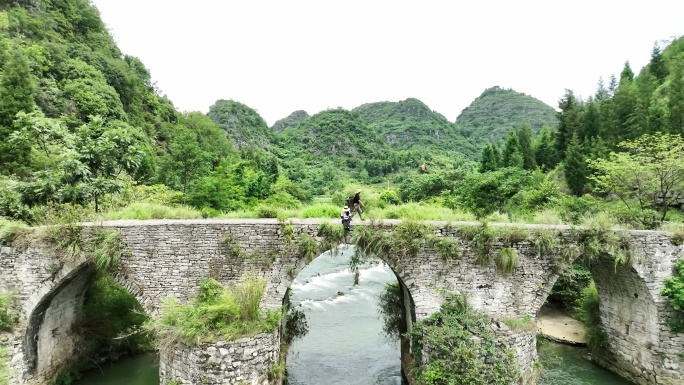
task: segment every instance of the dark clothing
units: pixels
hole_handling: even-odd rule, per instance
[[[360,193],[357,193],[353,196],[352,201],[352,205],[361,203],[360,202]]]

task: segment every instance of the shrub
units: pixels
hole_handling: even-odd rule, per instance
[[[490,318],[478,313],[469,306],[465,297],[447,293],[447,300],[442,305],[439,311],[422,321],[415,324],[413,329],[406,334],[412,338],[413,350],[417,354],[418,362],[422,361],[422,347],[429,347],[429,361],[419,368],[417,381],[426,385],[443,385],[458,384],[481,385],[507,385],[515,383],[519,375],[513,350],[507,344],[499,342],[489,327]]]
[[[401,203],[400,199],[396,191],[389,189],[387,189],[382,192],[379,196],[379,200],[380,200],[389,204],[393,204],[396,205]]]
[[[146,328],[156,334],[159,338],[159,346],[165,348],[179,341],[194,344],[223,340],[230,341],[235,339],[273,330],[278,327],[281,317],[281,310],[260,311],[259,306],[265,287],[265,280],[252,276],[247,276],[238,284],[226,290],[220,283],[208,278],[203,278],[200,283],[200,290],[197,296],[187,304],[182,304],[173,299],[166,299],[162,305],[162,315],[157,319],[146,324]]]
[[[561,303],[563,307],[572,308],[582,296],[585,289],[589,286],[592,281],[591,275],[587,267],[581,263],[574,263],[557,279],[548,297],[548,301]]]
[[[277,208],[271,206],[263,205],[259,205],[256,210],[256,214],[258,218],[278,218],[279,212]]]

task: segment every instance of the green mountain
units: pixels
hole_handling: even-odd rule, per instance
[[[289,127],[294,126],[308,119],[309,117],[308,112],[301,110],[299,110],[292,113],[287,117],[279,120],[275,122],[271,129],[277,132],[281,132],[285,129]]]
[[[410,98],[399,102],[381,102],[365,104],[352,109],[363,117],[371,130],[381,136],[391,149],[451,152],[461,153],[467,157],[472,157],[476,151],[473,145],[466,140],[464,136],[457,131],[453,123],[449,122],[444,116],[432,110],[420,100],[414,98]]]
[[[386,151],[387,147],[379,136],[371,130],[358,113],[341,109],[332,109],[315,114],[300,124],[286,128],[282,133],[282,139],[281,144],[285,147],[290,147],[305,153],[310,156],[326,158],[338,158],[348,159],[377,157],[381,151]]]
[[[210,108],[208,114],[209,118],[225,131],[229,138],[231,138],[238,147],[242,147],[252,145],[262,148],[268,148],[273,140],[273,132],[256,110],[244,104],[231,100],[218,100]]]
[[[466,108],[461,113],[455,120],[457,131],[478,145],[478,149],[489,141],[501,143],[511,129],[515,130],[522,124],[526,123],[530,125],[534,134],[540,131],[543,126],[555,127],[558,123],[556,110],[537,99],[510,89],[503,89],[496,86],[487,89]]]

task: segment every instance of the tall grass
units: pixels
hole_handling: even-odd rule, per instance
[[[502,274],[507,275],[512,274],[515,269],[519,266],[519,260],[517,252],[515,249],[508,247],[503,247],[497,254],[497,267],[501,270]]]
[[[122,220],[129,219],[138,220],[161,219],[194,219],[203,217],[202,213],[198,210],[187,206],[180,206],[174,207],[153,203],[133,203],[118,210],[108,212],[104,214],[104,218],[108,220]]]
[[[585,326],[587,338],[587,345],[592,353],[598,354],[604,351],[607,347],[607,336],[601,325],[600,312],[600,300],[595,283],[592,281],[590,285],[583,291],[582,296],[578,301],[575,308],[579,319]]]
[[[160,348],[166,348],[180,341],[193,344],[223,340],[228,341],[247,336],[252,336],[259,333],[274,330],[280,323],[281,314],[279,310],[263,312],[259,310],[259,304],[263,295],[266,281],[253,276],[247,276],[239,284],[227,289],[218,282],[209,278],[201,279],[199,295],[187,304],[182,304],[174,299],[168,299],[163,302],[162,309],[162,316],[146,324],[146,328],[158,335]]]
[[[0,216],[0,244],[9,244],[13,242],[20,234],[27,231],[28,227],[25,223],[18,221],[10,220]]]

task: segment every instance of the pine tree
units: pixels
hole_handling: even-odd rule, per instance
[[[3,68],[0,84],[0,173],[13,174],[20,173],[27,168],[30,151],[30,146],[9,142],[10,136],[15,130],[13,124],[16,114],[21,111],[30,112],[34,109],[34,87],[28,62],[20,49],[15,48],[10,59]]]
[[[519,143],[518,138],[515,132],[511,130],[508,135],[503,148],[501,156],[501,167],[510,167],[523,168],[523,157],[521,148]]]
[[[618,82],[614,74],[611,74],[608,87],[609,95],[611,97],[613,96],[616,89],[617,89],[618,83]]]
[[[620,84],[624,81],[630,81],[630,82],[634,80],[634,73],[630,66],[629,61],[626,61],[624,65],[623,69],[620,75]]]
[[[566,90],[565,95],[559,101],[559,106],[560,112],[558,116],[559,120],[556,142],[556,148],[561,160],[564,156],[565,150],[572,135],[578,133],[581,129],[581,122],[582,106],[580,101],[576,98],[571,90]]]
[[[479,170],[482,173],[498,169],[498,152],[494,144],[490,142],[483,148],[481,160]]]
[[[605,84],[602,77],[600,77],[598,82],[596,94],[595,92],[595,98],[597,101],[601,101],[609,98],[610,94],[608,89],[606,89]]]
[[[584,194],[587,181],[587,176],[588,172],[587,167],[586,158],[582,151],[582,147],[577,136],[578,135],[573,135],[568,145],[564,165],[565,177],[568,187],[572,193],[577,196]]]
[[[558,162],[555,145],[553,141],[553,134],[548,126],[543,126],[536,139],[535,148],[535,157],[537,165],[541,166],[544,170],[550,170],[554,168]]]
[[[584,142],[588,140],[593,137],[596,137],[600,135],[600,114],[598,104],[598,102],[590,101],[585,106],[582,118],[582,131],[580,140]]]
[[[670,132],[674,134],[684,134],[684,62],[674,63],[669,86],[667,91],[668,99],[668,105],[670,116]]]
[[[518,141],[521,149],[521,153],[523,158],[523,168],[527,170],[533,170],[536,166],[536,162],[534,154],[534,147],[532,141],[532,133],[531,128],[529,124],[523,124],[518,132]]]
[[[651,60],[648,67],[651,73],[657,80],[659,84],[662,84],[665,80],[669,72],[668,68],[666,64],[663,59],[662,52],[657,42],[655,42],[653,48],[651,56]]]

